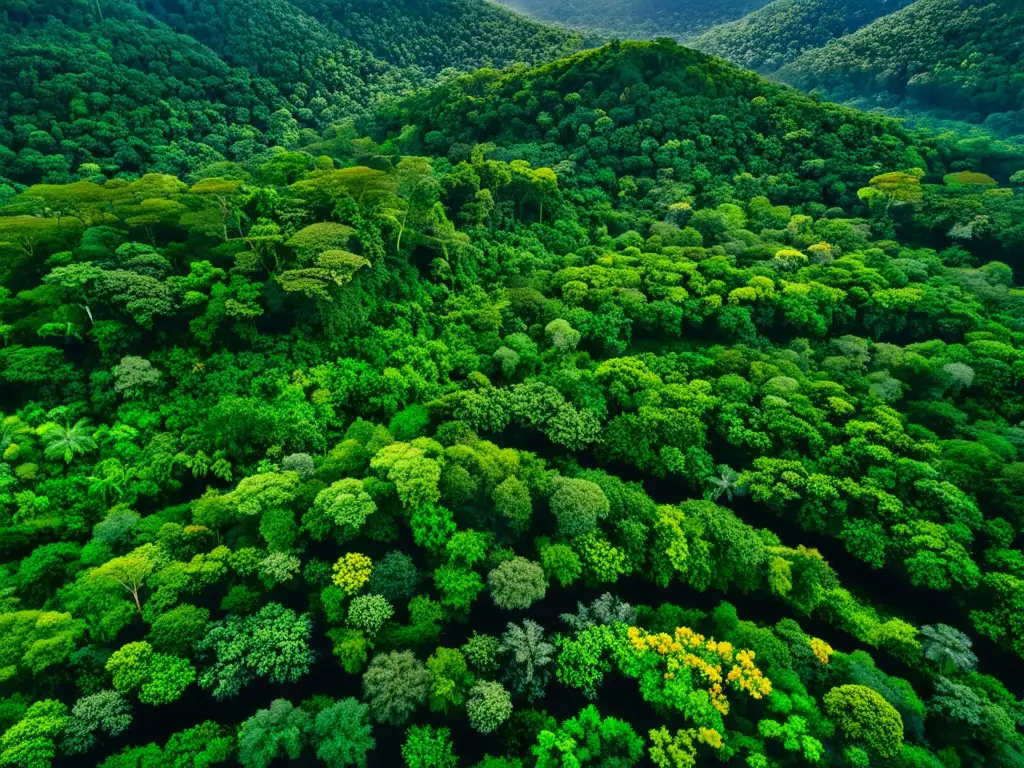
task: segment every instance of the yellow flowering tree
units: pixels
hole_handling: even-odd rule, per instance
[[[334,584],[344,590],[347,596],[353,595],[367,583],[372,572],[372,562],[370,558],[360,553],[347,553],[334,564],[332,580]]]
[[[749,650],[737,650],[729,642],[718,642],[682,626],[671,633],[650,633],[638,627],[629,627],[625,630],[624,645],[616,655],[616,661],[623,673],[638,679],[643,698],[664,714],[681,713],[698,729],[690,739],[692,743],[720,744],[725,728],[723,719],[731,707],[726,691],[742,692],[755,699],[764,698],[772,692],[771,682],[754,663],[755,653]],[[686,738],[676,734],[660,748],[684,749]]]
[[[835,650],[825,641],[818,638],[811,637],[808,641],[809,646],[817,659],[824,665],[828,665]]]

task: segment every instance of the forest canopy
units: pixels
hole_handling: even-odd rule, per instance
[[[770,83],[721,60],[664,41],[610,44],[543,64],[480,69],[319,127],[305,126],[246,154],[192,154],[177,171],[141,155],[133,168],[92,162],[9,177],[0,214],[0,766],[386,765],[503,767],[695,765],[945,768],[1023,764],[1024,568],[1017,537],[1024,524],[1024,292],[1019,286],[1024,220],[1024,156],[1000,143],[926,134]],[[165,7],[173,35],[217,36],[218,20]],[[430,67],[412,47],[401,66]]]

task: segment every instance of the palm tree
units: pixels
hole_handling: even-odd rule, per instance
[[[717,468],[718,474],[707,478],[705,482],[710,486],[705,495],[709,500],[718,501],[724,494],[730,503],[734,496],[742,496],[747,492],[746,484],[742,482],[739,474],[727,465],[719,465]]]
[[[604,593],[593,601],[589,607],[577,602],[578,609],[576,614],[561,614],[561,618],[573,629],[577,631],[583,630],[596,625],[605,625],[617,622],[632,625],[637,622],[637,612],[632,606],[610,593]]]
[[[530,620],[525,620],[521,627],[509,622],[507,631],[502,635],[501,652],[513,654],[504,678],[519,694],[526,693],[528,700],[532,701],[543,696],[551,671],[549,666],[554,660],[555,646],[544,641],[544,629],[538,624]]]
[[[977,658],[971,649],[973,643],[968,636],[956,629],[944,624],[922,626],[920,632],[924,636],[923,645],[926,658],[938,664],[943,672],[951,671],[953,668],[964,671],[971,671],[977,663]]]
[[[137,476],[135,468],[126,468],[116,457],[99,462],[94,469],[94,474],[88,478],[89,484],[88,495],[101,497],[105,501],[112,499],[120,499],[125,495],[128,483]]]
[[[44,455],[47,459],[63,458],[69,465],[76,454],[83,454],[96,448],[96,443],[92,436],[92,428],[88,426],[88,419],[80,419],[72,426],[53,424],[44,425],[41,429],[41,437],[45,444]]]

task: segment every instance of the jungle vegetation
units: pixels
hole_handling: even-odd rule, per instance
[[[0,766],[96,765],[106,768],[287,765],[530,768],[547,766],[1005,768],[1024,764],[1020,672],[1024,665],[1024,421],[1023,157],[1001,144],[914,132],[896,121],[824,102],[668,41],[610,44],[542,64],[480,69],[325,125],[271,135],[249,153],[196,152],[176,171],[145,158],[105,166],[96,153],[54,168],[29,164],[8,175],[0,215]],[[218,19],[174,21],[161,34],[212,36]]]

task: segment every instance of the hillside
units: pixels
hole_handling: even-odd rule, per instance
[[[0,207],[0,765],[16,768],[322,765],[422,768],[774,767],[1015,768],[1024,762],[1024,563],[1017,539],[1024,526],[1024,263],[1024,157],[915,133],[898,122],[815,99],[664,39],[606,46],[540,65],[466,74],[260,155],[213,163],[182,179],[160,174],[29,186]]]
[[[1012,135],[1024,132],[1021,61],[1024,44],[1024,8],[1012,0],[916,0],[916,2],[824,47],[808,51],[778,73],[781,80],[806,90],[819,89],[831,98],[867,106],[927,112],[940,117],[984,125],[999,134]]]
[[[142,9],[128,0],[27,1],[5,5],[0,22],[0,46],[6,52],[0,64],[0,180],[68,182],[82,165],[103,173],[154,171],[184,174],[218,159],[245,159],[271,145],[287,145],[299,139],[301,129],[317,129],[372,108],[379,100],[425,85],[448,68],[462,72],[487,64],[503,65],[516,61],[541,61],[577,48],[580,38],[543,27],[478,0],[462,0],[438,6],[414,2],[389,4],[385,22],[374,16],[381,4],[363,7],[359,3],[274,0],[221,0],[191,4],[151,0]]]
[[[821,47],[911,3],[914,0],[874,0],[867,2],[856,0],[772,0],[774,1],[738,20],[718,25],[694,40],[691,44],[700,50],[726,58],[744,67],[763,73],[771,73],[797,58],[806,51]]]
[[[864,109],[880,109],[894,116],[911,118],[936,131],[951,129],[969,136],[981,129],[1004,138],[1024,136],[1024,120],[1021,116],[1021,41],[1024,28],[1024,7],[1012,0],[774,0],[770,2],[667,5],[656,2],[623,2],[604,0],[554,4],[515,0],[515,7],[536,18],[608,37],[647,39],[665,35],[807,91],[816,90],[829,99]]]
[[[545,0],[499,0],[502,4],[538,20],[584,31],[607,38],[641,40],[664,36],[688,40],[717,25],[738,19],[768,3],[771,0],[678,0],[669,3],[664,0],[564,0],[549,2]]]

